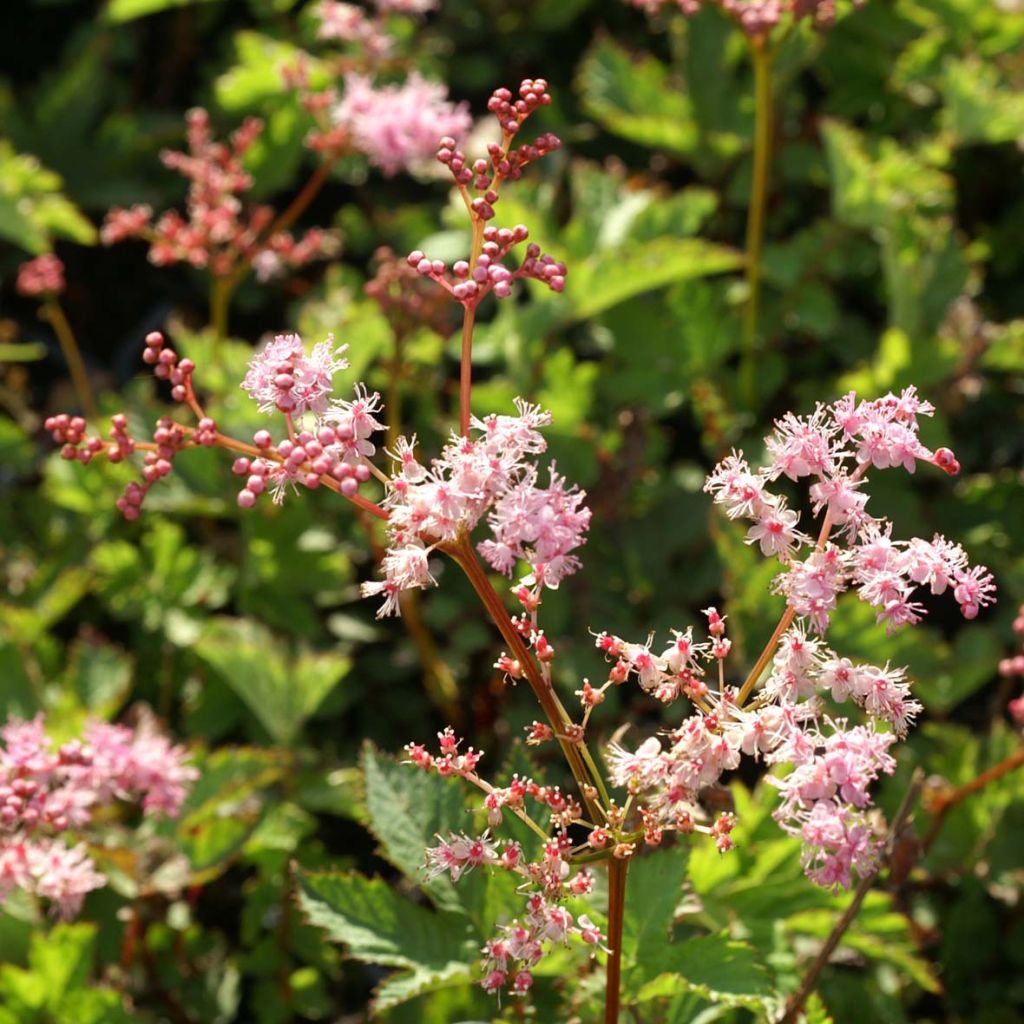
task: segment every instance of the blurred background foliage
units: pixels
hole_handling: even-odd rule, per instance
[[[450,722],[488,751],[487,770],[500,776],[524,764],[516,738],[536,714],[526,691],[504,686],[491,666],[499,643],[462,579],[438,565],[441,587],[419,601],[426,644],[358,599],[358,582],[375,572],[368,526],[324,492],[240,514],[228,459],[208,450],[181,458],[134,525],[113,509],[128,467],[84,468],[57,458],[40,422],[75,403],[52,327],[12,286],[18,263],[53,248],[67,265],[66,308],[105,410],[148,424],[166,409],[138,360],[145,332],[162,327],[199,366],[198,383],[222,430],[245,437],[261,424],[238,385],[255,342],[288,328],[349,343],[355,378],[400,401],[402,429],[436,448],[451,424],[458,347],[446,331],[397,332],[363,290],[379,245],[455,259],[466,251],[464,221],[435,176],[383,178],[356,157],[341,162],[301,222],[339,228],[343,254],[277,283],[239,288],[227,340],[206,330],[206,283],[197,271],[149,266],[142,243],[100,248],[96,229],[108,205],[182,206],[182,184],[158,162],[160,148],[180,146],[184,110],[207,105],[221,131],[255,113],[269,128],[248,158],[259,198],[284,207],[310,174],[306,114],[280,83],[280,65],[318,47],[313,6],[290,0],[23,0],[0,9],[0,405],[0,562],[0,710],[27,717],[42,709],[58,734],[149,706],[193,749],[203,773],[180,822],[153,827],[141,850],[111,837],[95,854],[113,885],[89,899],[81,923],[54,926],[12,897],[0,914],[0,1022],[363,1020],[371,1001],[386,1022],[595,1019],[599,987],[573,953],[549,959],[532,1008],[497,1007],[479,991],[471,962],[496,917],[516,905],[505,876],[423,886],[418,854],[437,830],[466,827],[464,796],[453,782],[408,775],[388,754]],[[841,654],[908,665],[928,710],[881,801],[892,812],[917,765],[938,785],[961,786],[1018,748],[1004,709],[1015,689],[995,671],[1012,646],[1011,618],[1024,597],[1024,245],[1024,10],[1016,0],[872,0],[824,34],[794,32],[776,58],[776,126],[766,232],[762,326],[753,403],[738,388],[743,236],[751,175],[752,75],[746,43],[717,10],[651,20],[616,0],[446,2],[420,26],[397,22],[404,56],[481,112],[492,87],[543,74],[556,101],[535,120],[566,144],[502,197],[499,223],[528,223],[533,238],[571,267],[564,296],[537,290],[484,312],[477,339],[475,411],[506,411],[519,394],[552,409],[551,457],[587,490],[595,514],[583,572],[544,603],[544,627],[557,641],[556,681],[569,702],[582,677],[603,672],[587,629],[638,639],[689,623],[712,602],[728,611],[739,671],[760,647],[780,608],[767,589],[772,572],[700,493],[706,470],[733,445],[754,454],[772,417],[856,389],[870,397],[914,382],[938,408],[923,440],[955,449],[965,469],[958,481],[890,474],[873,481],[874,502],[910,533],[948,532],[996,572],[1001,603],[967,626],[937,607],[927,626],[887,638],[857,601],[841,606],[831,637]],[[951,811],[911,874],[872,894],[823,979],[809,1021],[1013,1022],[1024,1014],[1020,776],[1008,775]],[[774,993],[791,990],[845,903],[803,880],[796,845],[771,822],[772,791],[751,776],[733,786],[741,822],[733,855],[682,844],[637,861],[630,882],[630,1021],[756,1020]],[[628,718],[648,729],[671,719],[638,692],[616,692],[593,719],[603,736]],[[578,993],[563,984],[568,969],[585,976]]]

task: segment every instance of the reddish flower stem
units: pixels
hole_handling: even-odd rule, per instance
[[[787,607],[754,665],[748,674],[737,695],[737,706],[743,707],[757,683],[763,670],[774,654],[782,635],[794,620],[796,613],[792,607]],[[816,544],[817,550],[823,550],[832,529],[831,516],[826,512]]]
[[[462,569],[509,648],[512,655],[519,663],[560,744],[563,754],[580,789],[584,804],[592,821],[600,822],[606,819],[603,810],[591,794],[596,790],[607,805],[608,798],[602,778],[588,769],[587,762],[581,751],[580,746],[566,739],[566,727],[571,724],[568,714],[551,686],[545,682],[532,654],[513,625],[502,600],[494,589],[469,540],[465,534],[460,540],[448,545],[444,548]]]
[[[628,860],[612,857],[608,862],[608,939],[609,953],[606,967],[605,1024],[618,1024],[619,1018],[621,980],[621,965],[625,896],[628,865]]]

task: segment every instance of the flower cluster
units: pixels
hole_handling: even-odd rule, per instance
[[[264,128],[257,118],[249,118],[230,136],[229,145],[213,139],[208,113],[197,107],[186,115],[188,152],[165,151],[160,155],[165,165],[185,177],[189,183],[185,217],[175,210],[167,211],[153,223],[153,210],[145,205],[110,209],[101,232],[103,244],[109,245],[138,236],[150,242],[149,260],[159,266],[180,262],[208,269],[217,277],[228,277],[240,266],[255,265],[264,280],[286,267],[296,268],[337,251],[335,236],[320,229],[309,229],[301,239],[276,227],[274,210],[266,205],[244,206],[242,198],[252,187],[253,180],[242,164],[245,155]]]
[[[146,725],[134,731],[126,727],[94,722],[86,726],[81,741],[71,741],[54,750],[41,715],[30,721],[9,721],[0,731],[0,894],[0,903],[16,888],[48,901],[55,913],[67,918],[76,915],[87,892],[102,886],[107,879],[97,871],[84,843],[68,845],[69,834],[82,834],[88,828],[97,809],[117,801],[140,801],[145,814],[176,816],[198,771],[186,764],[186,751]]]
[[[918,462],[933,463],[952,475],[960,468],[949,449],[930,450],[920,443],[918,417],[933,412],[911,386],[898,395],[890,394],[873,401],[858,401],[852,392],[829,406],[819,405],[810,417],[787,416],[777,422],[775,432],[765,441],[773,461],[755,473],[740,454],[734,453],[717,466],[705,486],[729,518],[752,520],[746,542],[759,545],[764,555],[777,557],[788,569],[775,580],[776,589],[786,596],[789,607],[818,633],[825,631],[839,594],[851,588],[877,611],[877,620],[891,628],[920,621],[925,609],[914,597],[920,586],[937,595],[950,588],[965,617],[970,619],[993,600],[994,583],[985,569],[971,566],[963,547],[940,536],[899,541],[892,538],[892,524],[867,512],[868,495],[862,490],[869,469],[901,466],[911,473]],[[784,475],[792,480],[811,477],[810,496],[816,513],[826,513],[818,544],[797,529],[798,514],[768,485]],[[846,545],[828,542],[833,530],[839,528]],[[810,547],[810,553],[799,559],[800,549]]]
[[[363,584],[363,595],[384,594],[385,600],[378,615],[397,614],[400,591],[434,585],[428,562],[430,551],[439,544],[454,544],[486,517],[495,538],[482,543],[479,549],[493,566],[510,575],[518,557],[529,563],[533,579],[553,589],[580,564],[572,552],[584,542],[590,519],[589,509],[580,507],[585,493],[566,485],[552,468],[548,488],[538,486],[538,471],[531,458],[547,449],[540,428],[550,423],[550,414],[517,399],[518,416],[492,416],[471,421],[475,436],[452,435],[440,456],[427,468],[418,461],[413,440],[400,439],[392,456],[396,464],[383,505],[388,511],[389,548],[384,563],[384,581]]]
[[[447,874],[454,882],[475,868],[489,867],[511,871],[523,878],[527,892],[525,916],[499,927],[497,935],[484,946],[483,987],[488,993],[507,989],[514,995],[526,995],[533,983],[532,971],[554,943],[567,943],[573,935],[596,951],[604,936],[585,914],[576,918],[564,904],[570,897],[586,895],[593,888],[593,877],[586,868],[573,872],[570,863],[573,850],[567,829],[581,818],[580,806],[557,787],[540,786],[531,779],[515,775],[506,787],[494,787],[475,772],[483,754],[470,748],[459,754],[460,741],[449,727],[438,735],[440,750],[435,756],[418,744],[406,745],[409,761],[424,771],[459,776],[485,793],[484,803],[491,828],[501,825],[503,810],[510,810],[546,839],[536,861],[527,861],[519,844],[510,840],[500,847],[488,830],[476,837],[453,833],[425,851],[426,878]],[[553,833],[549,835],[528,815],[525,805],[527,796],[549,810]]]
[[[318,34],[319,38],[355,44],[366,54],[377,58],[387,56],[392,50],[395,41],[387,30],[386,17],[392,14],[419,16],[437,9],[439,0],[374,0],[376,14],[370,17],[363,8],[354,4],[335,0],[321,0],[317,10],[321,22]]]
[[[818,29],[828,29],[836,20],[836,0],[626,0],[631,6],[639,8],[652,16],[665,8],[677,7],[685,16],[694,16],[706,3],[717,5],[751,38],[764,38],[788,15],[796,22],[806,18]],[[861,6],[865,0],[853,0],[853,6]]]
[[[319,60],[332,68],[342,87],[332,84],[315,88],[310,76],[310,61],[303,53],[298,61],[281,69],[285,86],[298,92],[299,102],[313,118],[314,127],[307,135],[305,144],[329,162],[351,151],[361,152],[388,176],[423,165],[433,153],[439,136],[465,134],[471,124],[467,106],[450,102],[445,84],[426,80],[415,70],[402,82],[378,82],[378,73],[385,69],[390,75],[396,62],[393,58],[398,43],[388,18],[395,14],[418,16],[436,8],[436,0],[376,0],[373,14],[351,3],[322,0],[318,7],[320,39],[346,45],[343,51]]]
[[[30,297],[50,297],[60,295],[65,289],[64,264],[55,254],[46,253],[24,263],[19,267],[16,283],[16,289],[20,295]]]
[[[472,121],[466,103],[454,104],[447,99],[447,89],[442,83],[430,82],[414,71],[403,83],[378,86],[367,76],[353,73],[345,76],[343,96],[332,111],[333,122],[344,130],[354,147],[367,155],[371,163],[389,176],[428,160],[435,151],[440,137],[460,137],[469,130]]]
[[[585,707],[600,698],[606,688],[634,678],[645,691],[667,703],[686,696],[696,710],[662,740],[651,736],[633,753],[613,743],[608,756],[612,779],[636,796],[646,829],[694,831],[702,795],[746,756],[792,769],[773,781],[783,797],[775,816],[786,830],[804,839],[804,866],[814,882],[831,887],[849,887],[854,871],[862,876],[875,868],[879,843],[866,813],[870,805],[869,784],[895,767],[888,747],[905,734],[920,710],[902,669],[854,663],[827,646],[822,637],[839,594],[850,588],[876,609],[878,620],[891,629],[920,620],[924,609],[911,599],[916,587],[926,587],[935,595],[950,589],[968,619],[994,600],[992,576],[982,567],[970,567],[963,548],[942,538],[893,541],[892,524],[867,512],[867,470],[901,466],[912,472],[918,462],[933,463],[949,474],[959,471],[957,460],[946,448],[932,453],[918,438],[918,416],[932,412],[912,388],[874,401],[858,401],[852,393],[806,417],[784,416],[766,442],[772,462],[755,473],[737,452],[722,461],[708,478],[706,488],[731,518],[752,520],[746,540],[787,567],[775,584],[788,606],[775,637],[742,687],[727,686],[725,664],[730,650],[723,616],[708,608],[708,640],[695,642],[693,628],[678,633],[662,651],[602,633],[595,641],[611,662],[608,681],[597,690],[588,683],[578,693]],[[824,521],[815,542],[798,530],[798,515],[768,486],[784,476],[795,481],[810,476],[812,505]],[[826,715],[827,704],[855,703],[868,717],[868,725],[848,727],[847,720]],[[705,828],[723,849],[721,828]],[[842,545],[829,541],[833,529],[841,531]]]
[[[142,361],[153,366],[154,376],[171,384],[171,396],[177,402],[189,404],[199,417],[195,427],[184,426],[167,417],[160,417],[149,441],[136,440],[129,432],[127,418],[121,413],[113,415],[107,440],[88,433],[85,419],[62,414],[48,417],[44,424],[56,443],[61,445],[62,458],[87,464],[100,455],[117,464],[138,450],[144,452],[142,482],[130,482],[116,505],[127,520],[137,520],[147,493],[154,484],[171,473],[174,459],[182,450],[198,447],[211,447],[218,443],[219,437],[215,421],[203,413],[196,400],[192,385],[195,363],[189,359],[181,359],[160,332],[151,332],[146,338]]]
[[[405,337],[421,326],[426,326],[442,336],[450,335],[452,328],[448,298],[443,291],[434,288],[431,279],[425,278],[405,259],[400,259],[389,247],[381,247],[374,253],[375,275],[364,287],[365,294],[375,301],[388,320],[397,337]]]
[[[835,731],[826,736],[813,728],[805,728],[775,749],[770,758],[775,763],[792,763],[795,768],[783,779],[770,779],[780,789],[780,805],[774,816],[788,833],[800,836],[804,843],[803,864],[810,880],[829,888],[850,888],[853,870],[863,877],[877,866],[878,842],[863,810],[872,804],[868,788],[881,774],[893,774],[896,762],[887,751],[897,737],[891,733],[878,733],[872,725],[847,728],[845,721],[830,723]]]

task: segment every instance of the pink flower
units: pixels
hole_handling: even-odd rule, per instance
[[[451,833],[447,841],[437,837],[440,841],[439,846],[426,849],[426,876],[428,880],[443,874],[449,874],[453,882],[458,881],[461,876],[475,867],[497,863],[501,860],[496,847],[486,832],[477,838]]]
[[[54,752],[41,715],[29,722],[9,721],[0,731],[4,746],[0,748],[0,900],[17,887],[49,901],[55,913],[68,918],[77,913],[86,893],[105,884],[105,878],[95,870],[84,843],[68,847],[59,836],[71,832],[83,833],[90,825],[94,809],[117,800],[141,799],[144,812],[177,814],[198,771],[185,764],[186,752],[145,724],[135,732],[123,726],[92,722],[85,727],[84,742],[70,741]]]
[[[471,121],[467,105],[448,102],[446,86],[430,82],[414,71],[403,85],[375,86],[369,78],[358,74],[345,75],[345,95],[334,111],[335,122],[348,130],[355,145],[368,156],[371,162],[389,176],[433,156],[442,137],[459,137],[469,130]]]
[[[496,569],[510,576],[514,559],[518,557],[528,561],[538,582],[555,590],[561,580],[578,569],[580,562],[571,552],[584,543],[591,516],[590,510],[581,504],[586,494],[577,487],[565,488],[565,481],[551,466],[549,488],[543,489],[536,486],[536,470],[529,471],[524,479],[506,491],[493,506],[488,518],[495,540],[482,542],[478,547],[485,559]]]
[[[295,334],[277,336],[250,360],[248,372],[241,386],[257,402],[261,412],[270,413],[277,411],[286,412],[298,417],[308,411],[322,416],[327,410],[332,390],[332,378],[337,371],[347,368],[349,364],[342,354],[348,346],[334,347],[333,336],[314,346],[311,353],[307,354],[301,338]]]
[[[806,475],[831,476],[835,470],[835,448],[834,439],[837,429],[827,416],[827,408],[819,404],[814,414],[808,420],[789,412],[775,423],[775,432],[766,439],[766,445],[772,457],[769,475],[772,479],[780,475],[785,475],[794,481]]]
[[[994,603],[995,584],[992,575],[982,566],[977,566],[966,572],[958,572],[955,577],[954,597],[960,605],[963,616],[969,620],[976,617],[980,609]]]
[[[784,502],[780,499],[776,505],[765,507],[754,526],[750,528],[745,539],[748,544],[759,543],[763,555],[776,556],[784,563],[804,540],[795,528],[799,517],[798,513],[785,507]]]
[[[73,918],[79,912],[85,896],[106,883],[106,877],[97,872],[84,844],[69,847],[57,839],[23,840],[8,844],[0,842],[0,902],[14,889],[21,889],[37,897],[49,901],[53,914],[65,919]]]

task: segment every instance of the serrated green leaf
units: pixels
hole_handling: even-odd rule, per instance
[[[298,902],[311,923],[324,928],[332,939],[343,944],[349,956],[366,962],[430,973],[444,973],[461,968],[474,955],[472,945],[466,942],[469,925],[463,917],[442,911],[433,911],[399,896],[383,879],[370,879],[354,873],[332,872],[298,872]]]
[[[453,963],[440,970],[418,970],[393,974],[379,985],[374,992],[373,1005],[375,1012],[382,1013],[408,1000],[449,988],[458,987],[473,983],[478,980],[470,966],[459,963]]]
[[[755,950],[748,944],[731,940],[721,934],[690,939],[672,946],[672,973],[663,974],[641,988],[638,998],[642,1001],[673,994],[680,989],[691,990],[713,1001],[738,1006],[759,1007],[772,993],[769,973],[756,959]]]
[[[1024,92],[1001,80],[997,65],[974,57],[961,60],[951,60],[946,63],[942,85],[943,97],[942,124],[960,144],[1020,142],[1024,137]]]
[[[565,294],[571,304],[573,322],[589,319],[633,297],[680,281],[711,276],[738,269],[743,263],[742,255],[733,249],[699,239],[678,239],[662,237],[639,244],[625,244],[620,248],[597,251],[581,263],[574,264],[567,279]]]
[[[54,236],[65,237],[83,244],[93,244],[97,237],[96,230],[71,201],[61,194],[62,182],[60,176],[42,166],[34,156],[17,153],[9,141],[0,138],[0,236],[37,255],[50,250]]]
[[[426,882],[423,877],[424,850],[437,844],[436,833],[446,838],[450,831],[462,831],[470,825],[463,791],[457,780],[443,778],[434,773],[428,774],[409,765],[402,765],[380,753],[369,743],[364,746],[362,760],[366,791],[366,804],[372,831],[381,844],[384,856],[410,878],[419,882],[437,906],[454,912],[462,906],[459,894],[445,875]]]
[[[682,898],[689,857],[689,846],[683,843],[678,843],[672,847],[634,858],[629,864],[623,928],[623,948],[629,960],[645,979],[667,969],[674,956],[669,944],[669,936],[676,908]]]
[[[576,86],[586,113],[614,133],[631,141],[683,155],[691,153],[698,141],[698,132],[690,101],[677,83],[671,80],[668,68],[653,56],[633,56],[611,38],[603,37],[587,53],[578,72]]]

